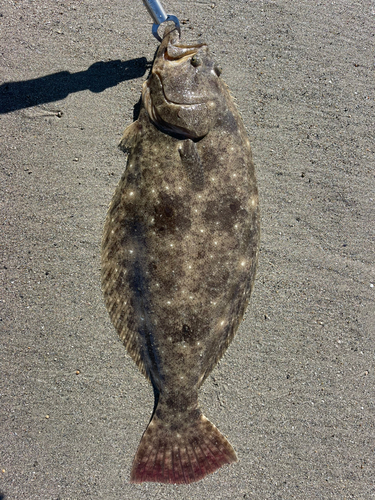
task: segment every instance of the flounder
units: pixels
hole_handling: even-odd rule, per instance
[[[236,461],[237,457],[230,443],[202,413],[198,403],[198,390],[223,354],[234,336],[246,308],[254,282],[259,244],[258,196],[250,146],[243,123],[226,86],[220,78],[220,69],[214,62],[205,43],[183,44],[176,29],[167,29],[155,58],[151,74],[143,86],[141,110],[138,119],[125,130],[120,146],[128,155],[126,168],[113,197],[106,220],[102,246],[102,286],[106,305],[113,323],[133,360],[153,385],[155,394],[154,412],[136,453],[131,474],[131,482],[189,483],[200,479],[227,463]]]

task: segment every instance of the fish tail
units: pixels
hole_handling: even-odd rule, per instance
[[[193,423],[173,431],[171,426],[154,416],[142,437],[133,464],[130,481],[134,483],[150,482],[169,483],[189,483],[197,481],[224,465],[237,461],[236,453],[229,442],[211,422],[201,414],[199,418]]]

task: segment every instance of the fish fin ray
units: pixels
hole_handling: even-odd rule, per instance
[[[138,136],[142,126],[139,120],[136,120],[127,127],[124,132],[119,145],[119,148],[126,153],[130,152],[130,151],[136,142]]]
[[[194,190],[201,191],[204,187],[204,171],[203,166],[197,147],[196,143],[190,139],[186,139],[180,142],[179,148],[179,152],[182,164]]]
[[[206,367],[200,379],[198,387],[201,387],[204,382],[213,369],[221,359],[230,344],[234,338],[239,326],[242,321],[249,302],[252,290],[254,285],[254,281],[251,282],[246,284],[246,288],[245,290],[238,288],[232,293],[232,300],[229,301],[231,309],[227,314],[227,317],[233,318],[232,324],[224,331],[214,330],[212,336],[216,343],[218,338],[221,336],[221,340],[216,349],[216,356],[209,355],[203,364]],[[249,273],[251,275],[255,275],[255,271],[257,266],[258,257],[256,253],[251,255],[252,263],[252,268]],[[245,300],[241,299],[243,293],[245,296]],[[259,222],[259,212],[257,215]],[[208,348],[207,352],[211,352]]]
[[[214,425],[202,415],[195,422],[177,431],[171,431],[170,427],[155,416],[154,417],[143,435],[134,460],[130,479],[131,483],[153,482],[166,483],[189,483],[196,482],[224,465],[237,461],[236,455],[231,445]],[[155,457],[154,461],[150,457]]]
[[[101,257],[101,274],[102,290],[105,304],[112,322],[125,346],[127,351],[132,358],[143,375],[150,381],[150,376],[145,363],[145,358],[140,336],[135,320],[137,316],[131,303],[132,291],[127,279],[124,278],[129,271],[131,264],[127,265],[120,235],[122,234],[121,220],[118,216],[117,209],[121,202],[121,184],[117,188],[108,212],[103,234]]]

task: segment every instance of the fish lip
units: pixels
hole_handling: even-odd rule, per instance
[[[172,47],[183,48],[181,49],[186,48],[186,50],[184,50],[182,54],[178,54],[174,55],[173,54],[169,54],[168,49],[169,47],[166,48],[163,54],[163,59],[167,61],[177,61],[190,57],[191,55],[195,55],[200,47],[191,47],[191,48],[187,46],[186,47],[176,46],[175,45]]]
[[[164,50],[163,55],[164,60],[169,61],[177,61],[191,56],[196,54],[202,47],[207,47],[207,44],[205,43],[186,44],[179,42],[175,43],[169,42],[167,46],[166,46]]]

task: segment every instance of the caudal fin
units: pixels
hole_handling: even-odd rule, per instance
[[[208,474],[212,473],[223,465],[237,461],[235,451],[227,440],[213,424],[202,414],[199,419],[190,425],[174,431],[155,416],[150,423],[141,440],[133,464],[130,481],[134,483],[150,482],[171,483],[190,483],[200,480]]]

